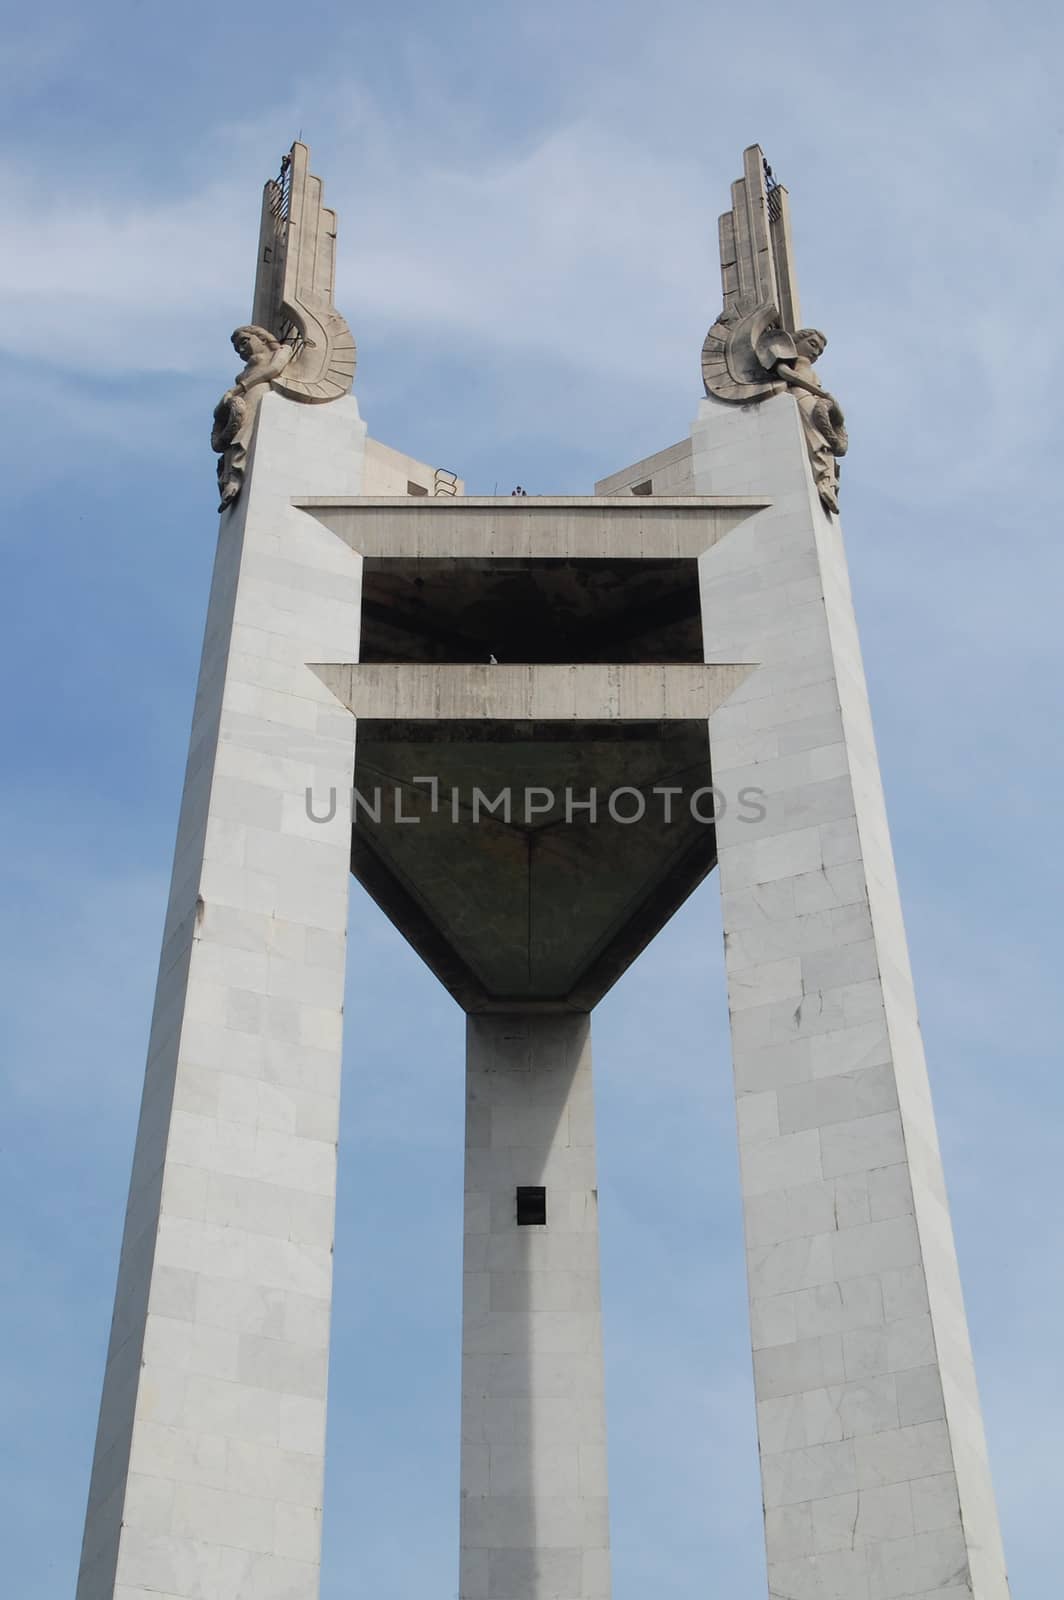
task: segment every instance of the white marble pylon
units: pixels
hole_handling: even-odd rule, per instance
[[[786,393],[752,408],[704,401],[692,433],[695,494],[764,495],[772,504],[706,552],[699,563],[707,660],[758,664],[709,720],[713,777],[726,802],[717,830],[736,1088],[770,1594],[811,1600],[1007,1600],[1008,1588],[840,528],[823,510],[813,487],[796,401]],[[763,791],[764,818],[754,823],[734,799],[745,786]]]
[[[317,1600],[346,924],[356,712],[372,721],[691,723],[703,772],[708,719],[736,1083],[770,1595],[788,1600],[1007,1600],[1008,1591],[839,524],[816,494],[799,408],[789,392],[751,406],[704,401],[690,441],[609,479],[598,498],[436,499],[434,472],[378,446],[379,499],[355,399],[305,406],[272,392],[262,396],[252,457],[235,507],[222,519],[190,746],[76,1600]],[[608,1600],[610,1589],[590,1006],[661,924],[661,906],[647,888],[615,938],[608,980],[581,932],[567,989],[555,975],[542,993],[469,979],[460,1600]],[[410,660],[358,659],[363,551],[370,566],[424,561],[447,574],[433,600],[451,622],[458,570],[596,564],[673,566],[671,599],[691,597],[697,551],[707,669],[688,659],[557,662],[550,639],[533,661],[438,660],[412,636]],[[484,920],[456,881],[453,925]],[[397,925],[425,934],[394,881]],[[692,884],[711,864],[707,841]]]
[[[608,1600],[610,1589],[604,1394],[598,1247],[598,1210],[589,1016],[542,1011],[468,1018],[461,1473],[461,1600],[539,1600],[550,1595],[575,1600]],[[519,1222],[517,1188],[543,1189],[545,1222]]]
[[[307,407],[271,394],[262,399],[252,465],[239,502],[221,521],[160,968],[77,1592],[78,1600],[315,1600],[318,1582],[350,823],[343,803],[329,822],[308,819],[305,790],[350,789],[355,725],[306,663],[357,654],[361,558],[289,502],[294,494],[359,492],[365,431],[354,398]]]

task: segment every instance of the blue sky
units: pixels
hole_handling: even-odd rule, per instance
[[[3,347],[5,694],[3,1115],[0,1125],[0,1539],[9,1591],[21,1600],[66,1600],[73,1587],[158,945],[215,531],[210,409],[234,370],[227,334],[249,311],[261,183],[300,130],[340,212],[339,302],[360,341],[357,395],[375,437],[466,476],[471,491],[589,492],[594,479],[684,436],[698,404],[700,343],[719,306],[714,227],[745,144],[758,139],[791,191],[804,315],[829,333],[823,379],[845,404],[852,442],[842,486],[846,531],[1015,1600],[1037,1600],[1058,1588],[1063,1092],[1059,1070],[1061,549],[1058,488],[1064,175],[1057,11],[969,4],[729,8],[699,3],[351,6],[101,0],[92,10],[46,1],[8,18],[0,69]],[[711,879],[603,1005],[595,1022],[616,1600],[763,1593],[764,1581],[718,911]],[[456,1594],[462,1019],[452,1003],[357,890],[352,912],[323,1600]]]

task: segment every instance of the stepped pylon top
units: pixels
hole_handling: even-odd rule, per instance
[[[849,447],[842,411],[834,397],[822,389],[813,367],[828,342],[819,329],[798,327],[800,315],[791,236],[788,192],[776,180],[759,144],[744,151],[744,176],[731,185],[732,208],[718,219],[723,308],[706,337],[702,352],[702,374],[707,396],[729,403],[752,404],[790,390],[798,403],[813,473],[821,503],[829,512],[838,512],[838,459]]]
[[[282,160],[278,177],[267,181],[264,188],[257,271],[251,323],[234,330],[231,342],[246,365],[215,407],[211,444],[218,456],[219,510],[224,513],[240,497],[258,405],[267,387],[298,402],[319,403],[339,399],[351,390],[356,364],[356,345],[347,323],[333,304],[337,214],[323,205],[324,182],[309,171],[309,147],[297,140]]]

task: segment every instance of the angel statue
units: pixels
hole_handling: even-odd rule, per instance
[[[826,347],[826,336],[817,329],[806,328],[795,331],[792,341],[795,352],[793,359],[777,358],[774,371],[795,394],[801,418],[814,479],[822,502],[826,509],[837,514],[839,471],[837,460],[846,454],[848,442],[843,412],[835,398],[822,388],[813,366]]]
[[[241,490],[246,469],[248,452],[258,405],[269,384],[280,374],[292,359],[294,346],[283,344],[264,328],[252,324],[235,329],[230,341],[245,364],[233,387],[225,392],[214,411],[211,447],[219,456],[217,471],[220,496],[219,512],[224,512],[237,498]]]
[[[824,508],[837,515],[839,471],[836,459],[846,454],[848,442],[843,412],[835,398],[822,388],[813,366],[826,347],[826,338],[818,329],[804,328],[791,333],[782,327],[776,305],[764,303],[751,310],[732,306],[723,312],[707,335],[702,354],[702,371],[707,394],[729,402],[750,403],[790,390],[798,404],[814,480]]]
[[[211,445],[220,458],[217,469],[222,513],[235,503],[243,487],[257,411],[267,389],[300,404],[322,404],[341,398],[351,391],[356,364],[356,344],[347,323],[333,303],[337,213],[324,206],[322,180],[309,172],[309,148],[297,139],[282,162],[280,176],[265,184],[257,271],[251,323],[235,330],[231,341],[246,365],[215,408]]]

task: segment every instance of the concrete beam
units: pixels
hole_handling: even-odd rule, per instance
[[[355,664],[312,664],[310,670],[355,717],[402,721],[452,720],[549,721],[658,721],[703,719],[720,707],[755,669],[756,663],[621,665],[367,663]]]
[[[652,558],[695,558],[768,504],[763,496],[581,497],[368,497],[362,498],[302,497],[294,502],[363,556],[392,558],[460,556],[467,559]]]

